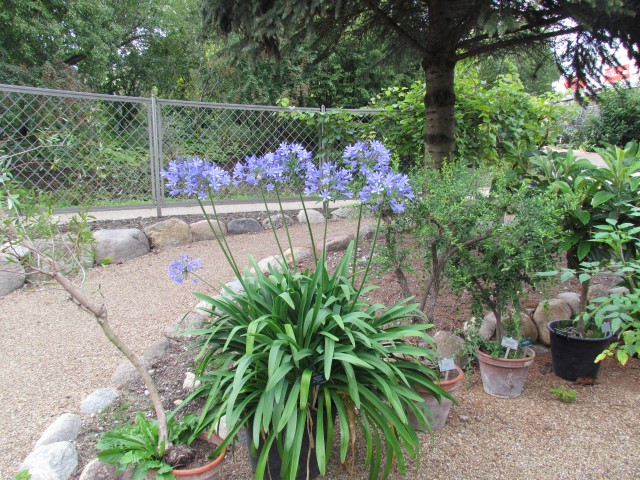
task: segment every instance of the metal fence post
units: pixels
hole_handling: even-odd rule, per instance
[[[159,122],[159,114],[156,96],[152,94],[149,115],[149,139],[151,170],[152,193],[157,212],[157,217],[162,217],[162,205],[164,197],[164,191],[160,179],[161,162],[160,159],[160,139],[161,132]]]

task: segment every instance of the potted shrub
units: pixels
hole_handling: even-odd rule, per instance
[[[516,190],[507,190],[499,180],[491,194],[493,201],[502,207],[502,212],[514,215],[511,221],[503,221],[503,215],[495,215],[491,235],[468,249],[462,249],[451,260],[449,274],[455,289],[468,291],[471,295],[475,313],[481,319],[487,309],[495,315],[497,343],[480,342],[476,353],[479,363],[485,393],[499,397],[516,397],[521,394],[529,367],[536,355],[531,348],[519,348],[519,301],[526,285],[534,287],[539,279],[533,273],[544,267],[549,267],[554,264],[554,256],[561,233],[559,222],[560,213],[554,201],[548,194],[534,191],[524,185]],[[503,341],[508,330],[515,339],[505,347]]]
[[[432,345],[428,324],[412,324],[411,318],[422,315],[416,305],[402,302],[389,308],[368,302],[363,295],[373,288],[365,285],[373,254],[372,250],[361,272],[357,267],[358,233],[333,273],[327,265],[325,251],[327,225],[325,221],[323,242],[313,270],[298,271],[295,257],[271,266],[266,274],[253,262],[255,273],[241,274],[225,238],[212,231],[244,290],[238,294],[225,287],[221,296],[195,295],[209,304],[210,321],[201,329],[190,332],[200,349],[197,372],[201,385],[189,398],[206,398],[196,429],[213,428],[225,416],[229,435],[219,447],[220,452],[246,427],[250,453],[254,456],[255,478],[312,478],[319,473],[324,475],[333,449],[335,420],[340,424],[340,458],[343,463],[358,434],[366,444],[366,460],[372,478],[387,477],[394,462],[401,473],[405,473],[405,454],[416,459],[421,443],[405,412],[410,410],[423,428],[428,428],[428,418],[414,403],[423,401],[411,386],[430,391],[437,397],[450,397],[436,384],[434,371],[416,359],[433,357],[433,347],[419,348],[406,342],[412,336]],[[311,154],[298,145],[281,145],[276,152],[248,158],[234,169],[234,182],[258,186],[264,195],[271,190],[279,201],[282,184],[293,185],[302,177],[307,195],[319,195],[327,213],[329,201],[342,197],[351,197],[350,187],[359,187],[360,220],[364,203],[374,208],[377,224],[372,244],[376,245],[377,233],[384,214],[403,212],[404,202],[413,197],[406,176],[392,172],[389,152],[380,142],[359,142],[344,149],[343,164],[327,161],[318,166],[311,162]],[[202,197],[231,182],[230,176],[216,165],[194,159],[172,162],[164,173],[173,194],[195,193],[205,215]],[[194,270],[186,262],[182,270],[186,276]],[[289,252],[294,252],[285,222]],[[309,225],[310,239],[316,253],[313,232]],[[214,216],[209,222],[218,222],[213,203]],[[288,257],[281,244],[282,260]],[[383,451],[387,458],[382,466]]]
[[[606,265],[614,252],[606,242],[592,241],[599,225],[614,221],[623,224],[638,225],[637,219],[631,215],[632,209],[639,204],[637,192],[640,185],[640,162],[639,147],[637,143],[629,143],[624,149],[613,146],[597,150],[606,165],[598,168],[586,160],[576,160],[570,152],[564,157],[557,154],[539,158],[532,162],[537,170],[534,177],[539,184],[556,193],[564,208],[564,225],[569,235],[564,245],[568,268],[564,269],[563,280],[574,277],[581,283],[580,301],[580,312],[586,312],[590,282],[593,273],[598,272],[601,264]],[[600,365],[594,362],[596,358],[607,346],[612,338],[611,332],[604,333],[592,322],[584,322],[584,317],[581,313],[573,321],[554,320],[547,325],[550,333],[553,372],[562,378],[572,381],[584,377],[596,379]],[[555,270],[543,274],[548,275],[558,274]]]
[[[9,161],[0,158],[0,181],[4,188],[0,201],[0,236],[7,241],[2,245],[3,253],[10,254],[6,258],[16,261],[22,257],[31,257],[37,261],[28,261],[31,270],[57,281],[85,311],[92,315],[110,342],[132,363],[149,393],[149,397],[156,415],[156,419],[148,420],[143,413],[138,413],[135,425],[125,425],[105,434],[97,447],[102,450],[99,455],[101,461],[118,465],[120,472],[130,465],[134,466],[132,478],[144,478],[148,471],[154,471],[158,479],[168,480],[184,473],[177,470],[192,455],[188,447],[195,422],[193,417],[180,420],[175,419],[173,413],[167,414],[153,379],[135,354],[110,326],[106,307],[92,299],[81,286],[74,283],[71,278],[82,268],[82,258],[92,254],[91,246],[92,238],[87,222],[90,217],[84,212],[72,219],[63,249],[50,247],[59,239],[57,226],[44,206],[30,200],[38,197],[29,192],[14,188]],[[207,467],[212,473],[225,456],[225,450],[219,450],[217,458]],[[199,476],[201,480],[209,477]]]

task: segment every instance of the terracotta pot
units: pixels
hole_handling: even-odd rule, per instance
[[[425,401],[424,403],[415,403],[416,406],[422,410],[427,418],[432,429],[439,429],[445,426],[453,401],[447,398],[441,398],[440,402],[429,392],[417,387],[416,391],[422,396]],[[463,370],[457,365],[453,378],[436,383],[444,389],[448,393],[453,395],[463,383],[465,377]],[[408,416],[410,423],[416,430],[420,431],[424,430],[413,413],[411,411]]]
[[[226,454],[226,447],[217,458],[212,462],[201,467],[186,470],[176,469],[171,472],[180,480],[206,480],[217,479],[218,477],[217,467],[222,463]],[[216,447],[223,441],[218,435],[212,434],[210,438],[207,433],[203,433],[200,437],[201,440],[207,441]]]
[[[535,352],[530,348],[526,349],[527,357],[520,359],[514,359],[494,358],[478,350],[475,352],[479,361],[480,369],[484,391],[488,394],[496,397],[505,398],[513,398],[517,397],[522,393],[526,379],[529,366],[535,361]]]

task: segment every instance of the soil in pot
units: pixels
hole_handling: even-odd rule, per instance
[[[535,352],[531,349],[527,347],[525,357],[514,359],[495,358],[479,350],[475,351],[479,362],[483,386],[485,393],[500,398],[513,398],[518,397],[522,393],[527,376],[528,369],[535,359]]]
[[[446,424],[453,401],[447,398],[441,398],[440,402],[429,392],[417,387],[416,391],[422,396],[425,402],[414,404],[424,412],[432,429],[440,429]],[[463,370],[457,365],[456,370],[449,372],[449,378],[439,381],[438,384],[447,392],[453,396],[460,387],[465,379]],[[413,413],[409,412],[408,416],[410,424],[418,431],[424,430]]]
[[[610,333],[601,338],[583,338],[571,336],[561,331],[573,325],[573,320],[560,320],[550,322],[547,326],[550,333],[550,340],[552,363],[552,370],[555,375],[565,380],[574,381],[580,378],[596,379],[600,368],[600,363],[595,363],[596,357],[607,347],[614,336]]]
[[[214,434],[210,436],[205,433],[191,445],[195,453],[193,462],[172,472],[178,480],[201,480],[218,479],[220,478],[217,471],[218,466],[223,462],[226,453],[226,449],[222,451],[218,457],[212,460],[207,457],[212,453],[212,448],[214,449],[223,441],[218,435]],[[208,459],[202,462],[201,458]]]

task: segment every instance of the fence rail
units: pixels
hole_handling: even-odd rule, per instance
[[[310,150],[318,161],[336,154],[347,144],[359,138],[381,134],[383,123],[374,122],[380,110],[350,110],[226,104],[120,96],[25,87],[0,84],[0,155],[11,158],[14,177],[25,186],[47,196],[56,208],[66,210],[88,206],[156,205],[158,217],[167,201],[160,173],[170,160],[180,156],[202,156],[229,169],[246,155],[261,154],[274,150],[281,142],[300,143]],[[244,200],[255,197],[257,192],[229,189],[220,200]]]

